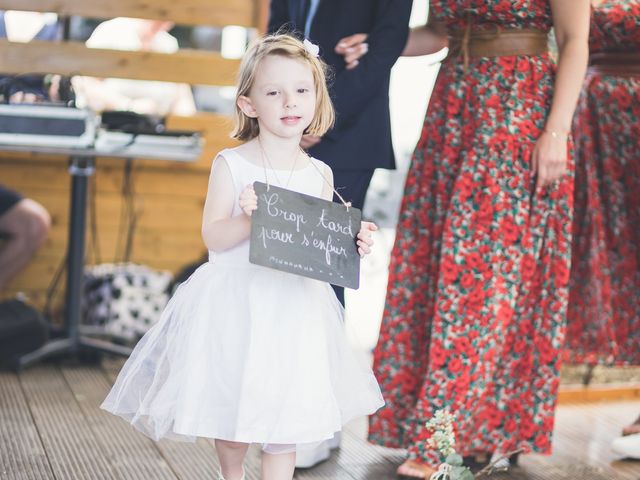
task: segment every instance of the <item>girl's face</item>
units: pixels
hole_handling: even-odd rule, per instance
[[[267,131],[279,137],[286,138],[300,137],[313,120],[316,108],[316,94],[313,76],[309,67],[302,61],[277,55],[272,55],[263,59],[258,66],[253,86],[247,97],[240,96],[237,103],[246,115],[258,119],[261,133]]]

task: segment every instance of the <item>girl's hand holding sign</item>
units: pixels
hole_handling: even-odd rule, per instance
[[[357,236],[358,252],[362,259],[366,255],[371,253],[371,248],[374,243],[372,236],[372,232],[377,231],[378,227],[374,223],[370,222],[362,221],[361,224],[361,228]]]
[[[244,214],[250,217],[253,211],[257,210],[257,203],[258,199],[255,193],[254,189],[252,185],[247,185],[241,193],[239,197],[239,205],[242,210]]]

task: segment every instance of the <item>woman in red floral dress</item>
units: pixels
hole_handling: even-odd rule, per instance
[[[624,364],[640,364],[640,51],[640,0],[605,0],[594,4],[590,37],[591,63],[576,112],[574,127],[576,178],[573,259],[570,281],[570,301],[568,311],[567,345],[571,361],[591,363]]]
[[[392,254],[386,305],[379,341],[374,354],[375,370],[387,404],[370,419],[369,440],[386,446],[408,448],[408,460],[398,468],[399,475],[427,479],[442,459],[435,449],[428,445],[425,424],[437,410],[447,408],[456,416],[457,451],[464,455],[504,453],[519,449],[544,453],[550,452],[558,380],[559,356],[564,339],[570,261],[573,169],[567,142],[572,117],[586,68],[589,0],[434,0],[430,2],[430,24],[412,32],[404,54],[430,54],[443,46],[442,27],[448,32],[451,57],[442,65],[406,182],[395,244]],[[554,25],[559,47],[558,73],[547,51],[546,34]]]
[[[573,131],[575,144],[576,176],[573,254],[570,282],[567,334],[567,353],[570,361],[578,363],[629,365],[640,365],[640,50],[640,0],[594,0],[590,36],[590,65],[576,112]],[[625,434],[640,433],[640,419],[624,430]]]

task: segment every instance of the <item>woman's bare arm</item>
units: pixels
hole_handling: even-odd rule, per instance
[[[557,72],[552,105],[547,121],[547,128],[556,131],[569,132],[573,115],[585,75],[588,59],[588,41],[590,6],[589,0],[573,0],[569,2],[562,0],[551,0],[555,34],[559,52]]]
[[[533,154],[533,168],[537,175],[537,188],[548,185],[561,178],[567,172],[567,140],[573,116],[585,74],[588,60],[588,39],[590,8],[590,0],[551,0],[551,5],[559,55],[551,109],[547,118],[544,131],[536,143]]]
[[[442,25],[434,23],[428,23],[422,26],[411,29],[409,35],[407,42],[401,56],[419,56],[432,54],[437,52],[448,46],[448,41],[445,28]]]

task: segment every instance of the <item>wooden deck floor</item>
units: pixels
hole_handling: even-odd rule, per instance
[[[102,411],[97,407],[110,387],[113,377],[113,368],[44,365],[32,368],[19,375],[9,372],[0,372],[0,480],[138,479],[142,480],[171,479],[197,480],[214,478],[216,459],[212,444],[204,439],[192,444],[165,441],[153,442],[129,427],[125,422]],[[640,480],[640,462],[616,460],[608,446],[622,426],[637,416],[640,406],[638,401],[559,406],[555,436],[554,455],[546,457],[532,455],[522,458],[520,467],[511,472],[492,475],[497,480],[602,480],[607,479]],[[351,423],[344,433],[341,449],[334,453],[330,460],[312,469],[296,472],[296,479],[376,480],[394,479],[395,466],[404,459],[402,452],[369,445],[365,440],[366,421],[361,420]],[[252,448],[246,465],[248,479],[259,479],[259,450]]]

